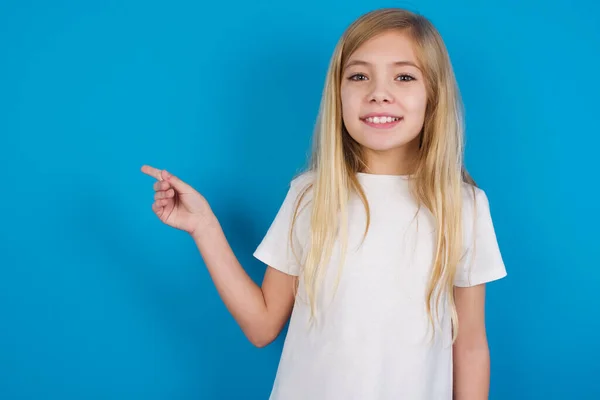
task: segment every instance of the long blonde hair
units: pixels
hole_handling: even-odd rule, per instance
[[[453,335],[454,340],[458,330],[458,320],[455,307],[453,285],[458,263],[462,255],[462,191],[464,182],[476,186],[463,165],[464,131],[462,103],[452,67],[444,42],[435,27],[424,17],[403,9],[387,8],[373,11],[363,15],[349,26],[340,39],[331,58],[323,92],[314,137],[314,146],[308,169],[313,175],[313,180],[300,197],[312,189],[310,229],[310,237],[303,267],[303,278],[313,317],[316,310],[316,296],[322,275],[338,238],[341,244],[341,265],[343,265],[347,246],[347,204],[351,190],[358,194],[367,211],[366,236],[369,226],[369,206],[364,192],[355,175],[366,167],[359,143],[351,138],[343,123],[340,92],[343,67],[355,50],[369,39],[385,31],[398,30],[409,35],[414,44],[418,60],[424,71],[427,100],[424,124],[420,136],[420,146],[411,181],[411,190],[419,209],[424,205],[433,215],[436,230],[433,263],[426,298],[426,310],[433,325],[433,314],[439,312],[440,297],[445,291],[451,308]],[[301,200],[297,202],[292,225],[293,230]],[[435,298],[438,307],[431,306]]]

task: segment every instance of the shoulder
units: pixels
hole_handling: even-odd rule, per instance
[[[306,170],[296,174],[292,179],[289,186],[289,191],[296,196],[306,197],[310,191],[314,182],[315,176],[314,171],[310,170]]]
[[[307,170],[296,174],[291,180],[289,184],[288,193],[285,201],[290,209],[292,215],[302,216],[308,215],[307,212],[310,208],[312,201],[312,185],[314,181],[314,171]]]
[[[462,191],[463,211],[470,215],[481,215],[481,210],[486,211],[489,207],[489,202],[487,194],[484,189],[471,184],[465,182],[463,184]]]
[[[314,182],[315,172],[311,170],[306,170],[298,173],[291,179],[290,185],[292,188],[301,189],[301,190],[309,186]]]
[[[487,195],[484,189],[482,188],[466,182],[463,182],[462,189],[463,201],[471,202],[476,201],[487,200]]]

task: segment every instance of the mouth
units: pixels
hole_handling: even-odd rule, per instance
[[[400,117],[392,115],[387,115],[381,114],[383,115],[369,115],[365,117],[359,118],[362,122],[371,127],[379,129],[388,129],[396,126],[399,122],[403,120],[403,117]]]

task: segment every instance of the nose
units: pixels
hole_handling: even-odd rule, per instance
[[[386,87],[384,83],[377,83],[373,85],[372,91],[369,94],[369,102],[374,102],[378,104],[385,103],[393,103],[393,97]]]

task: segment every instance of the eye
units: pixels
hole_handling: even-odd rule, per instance
[[[348,78],[349,80],[356,81],[365,80],[363,79],[358,79],[361,78],[365,78],[366,80],[366,76],[360,73],[352,75]]]
[[[412,76],[408,74],[402,74],[398,76],[398,78],[402,78],[401,81],[403,81],[407,82],[415,80],[416,79]]]

